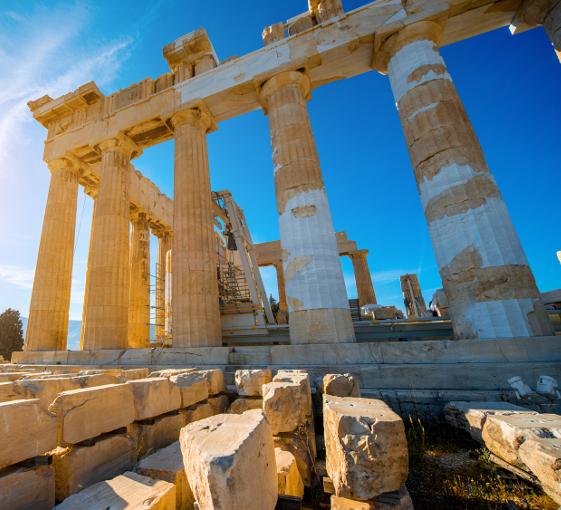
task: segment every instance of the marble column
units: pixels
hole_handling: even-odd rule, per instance
[[[376,304],[377,301],[367,260],[368,250],[357,250],[357,251],[349,253],[353,266],[357,291],[359,302],[359,306],[363,306],[367,304]]]
[[[306,99],[309,95],[310,81],[304,73],[291,71],[282,73],[268,80],[261,89],[261,99],[269,119],[273,154],[277,207],[279,215],[281,245],[288,306],[291,343],[316,343],[351,342],[355,340],[354,332],[330,210],[324,185],[318,155],[306,106]]]
[[[222,346],[221,322],[219,306],[217,271],[217,260],[214,231],[214,223],[206,135],[211,126],[211,118],[207,113],[199,109],[190,109],[174,115],[172,120],[175,136],[175,152],[172,263],[174,272],[172,289],[173,307],[173,347]]]
[[[164,308],[164,338],[170,338],[172,335],[172,330],[173,326],[172,321],[172,279],[173,275],[172,262],[172,249],[166,252],[165,263],[165,285]]]
[[[286,298],[285,280],[284,275],[282,262],[281,262],[274,265],[276,270],[279,301],[278,302],[279,309],[276,318],[278,324],[286,324],[288,321],[288,308]]]
[[[57,159],[48,163],[51,174],[50,186],[46,205],[34,279],[24,349],[29,350],[66,350],[73,262],[78,184],[78,169],[70,162],[65,159]]]
[[[166,256],[171,247],[171,233],[166,231],[157,232],[158,244],[158,254],[156,276],[156,286],[155,303],[156,309],[155,316],[156,322],[155,333],[156,339],[160,340],[165,337],[165,293],[166,271]]]
[[[97,189],[95,190],[91,188],[84,188],[84,192],[92,198],[94,202],[93,207],[92,220],[90,230],[90,235],[88,247],[88,254],[85,281],[84,297],[82,311],[82,320],[80,336],[80,350],[84,350],[84,343],[85,329],[87,321],[87,308],[89,289],[90,288],[89,283],[91,275],[91,270],[93,238],[94,227],[93,218],[95,217],[95,213],[97,193]]]
[[[132,227],[130,238],[130,276],[128,348],[150,348],[150,236],[149,223],[145,213],[139,212],[133,212],[131,220]]]
[[[99,147],[102,154],[100,173],[100,180],[93,224],[91,272],[88,284],[87,320],[84,335],[84,350],[102,349],[126,349],[128,344],[128,317],[130,274],[129,248],[130,216],[129,185],[131,157],[138,154],[141,150],[130,140],[123,135],[103,142]]]
[[[375,57],[379,68],[387,71],[399,113],[445,291],[449,301],[454,333],[457,338],[496,338],[523,337],[552,334],[552,329],[543,308],[535,281],[497,184],[486,163],[481,147],[438,48],[441,27],[433,22],[420,22],[409,26],[389,38]]]

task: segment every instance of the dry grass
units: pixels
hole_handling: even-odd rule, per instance
[[[488,452],[459,431],[445,425],[434,425],[426,426],[419,420],[410,419],[406,424],[410,453],[410,473],[407,483],[416,510],[465,510],[513,510],[517,509],[532,510],[556,510],[558,506],[538,488],[499,468],[489,461]]]

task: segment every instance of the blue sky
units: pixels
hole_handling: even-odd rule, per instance
[[[106,95],[148,77],[154,78],[168,70],[162,55],[162,46],[201,26],[206,28],[221,60],[260,48],[262,27],[291,17],[307,9],[307,0],[214,0],[107,1],[1,0],[0,5],[0,308],[13,307],[27,315],[49,175],[41,156],[45,130],[31,118],[25,103],[46,93],[55,98],[93,79]],[[561,288],[561,267],[554,253],[561,248],[559,192],[559,136],[561,68],[542,28],[513,37],[506,28],[441,49],[444,57],[502,191],[541,291]],[[380,303],[402,307],[398,275],[417,271],[427,302],[440,280],[388,79],[373,72],[315,89],[309,108],[336,229],[346,231],[351,239],[370,251],[369,262]],[[220,124],[218,131],[208,136],[212,189],[230,189],[245,211],[256,242],[279,238],[267,117],[259,111]],[[71,319],[80,319],[92,204],[80,191],[71,310]],[[173,141],[147,150],[134,164],[171,197],[173,192]],[[356,295],[350,260],[342,260],[350,298]],[[276,295],[274,269],[263,271],[267,288]],[[346,11],[368,3],[364,0],[343,0]]]

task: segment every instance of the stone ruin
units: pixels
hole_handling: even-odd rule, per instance
[[[513,34],[543,25],[557,53],[561,51],[561,3],[556,0],[457,0],[378,0],[346,13],[339,0],[310,0],[306,12],[263,30],[264,48],[221,63],[204,28],[186,35],[163,48],[171,71],[105,96],[92,81],[57,99],[46,96],[28,103],[34,117],[48,130],[44,158],[51,173],[24,350],[0,367],[0,509],[141,509],[255,510],[307,508],[310,491],[329,495],[332,510],[413,509],[407,489],[408,457],[404,415],[441,416],[485,445],[496,463],[538,484],[560,504],[561,421],[555,380],[561,378],[561,349],[499,190],[439,50],[443,46],[510,24]],[[351,313],[338,257],[351,256],[358,290],[357,308],[378,305],[364,250],[334,229],[306,103],[315,87],[374,70],[389,77],[442,279],[453,338],[443,338],[436,325],[413,324],[415,342],[405,342],[408,326],[374,327]],[[269,118],[281,239],[254,246],[242,211],[227,191],[211,192],[206,138],[226,120],[260,108]],[[95,200],[79,352],[66,349],[78,185]],[[131,161],[149,146],[175,139],[174,198],[170,200],[134,168]],[[157,343],[149,344],[149,234],[158,236],[155,325]],[[276,267],[280,301],[276,318],[270,312],[257,267]],[[414,274],[402,280],[411,318],[421,318],[427,308]],[[525,383],[539,380],[535,392]]]

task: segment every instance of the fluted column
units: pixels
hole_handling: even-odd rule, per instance
[[[206,136],[211,124],[210,115],[199,109],[190,109],[174,115],[172,119],[175,135],[175,157],[172,255],[173,275],[172,295],[173,299],[173,347],[213,346],[222,346],[221,328],[218,293],[217,262]]]
[[[78,181],[78,170],[72,163],[64,159],[58,159],[48,163],[51,174],[51,178],[36,266],[24,350],[66,350],[67,340],[75,234]]]
[[[286,298],[285,280],[284,275],[282,262],[274,265],[276,270],[277,278],[278,293],[279,299],[278,304],[279,308],[276,319],[278,324],[286,324],[288,321],[288,308]]]
[[[164,337],[169,338],[172,334],[172,330],[173,326],[172,321],[173,316],[172,309],[172,281],[173,277],[172,260],[172,250],[168,250],[165,259],[165,286],[164,309]]]
[[[366,250],[357,250],[357,251],[349,253],[353,266],[357,291],[359,302],[359,306],[363,306],[367,304],[376,304],[377,302],[372,281],[367,259],[368,251]]]
[[[171,247],[171,232],[157,232],[158,244],[158,253],[156,277],[156,286],[155,303],[156,309],[155,318],[156,322],[155,333],[156,339],[160,340],[165,337],[165,293],[166,271],[166,256]]]
[[[89,289],[90,287],[89,282],[91,275],[91,271],[93,239],[94,226],[93,219],[95,216],[96,201],[97,195],[97,191],[90,188],[84,188],[84,192],[90,196],[91,196],[94,202],[93,205],[92,220],[90,230],[90,235],[88,249],[87,268],[86,266],[85,284],[84,297],[82,311],[82,320],[80,336],[80,350],[84,350],[84,339],[87,320],[87,308]]]
[[[482,150],[438,48],[440,26],[432,22],[420,22],[409,26],[389,38],[377,56],[378,66],[383,69],[387,61],[387,71],[403,127],[443,284],[450,303],[450,313],[456,338],[483,338],[520,337],[552,334],[552,328],[544,312],[534,278],[495,180],[486,163]]]
[[[129,254],[130,209],[129,194],[130,158],[140,152],[137,146],[124,136],[105,141],[100,146],[102,157],[99,188],[93,223],[91,272],[89,282],[87,312],[87,319],[84,336],[84,349],[123,349],[127,347],[128,333],[128,312],[130,277]]]
[[[306,105],[310,84],[307,76],[299,72],[284,72],[268,80],[261,89],[261,98],[269,118],[273,155],[277,205],[280,227],[280,240],[283,253],[283,264],[289,313],[290,338],[292,343],[321,343],[354,341],[354,333],[330,210],[320,168],[319,160]]]
[[[150,237],[149,223],[145,213],[134,212],[131,219],[132,228],[130,238],[130,280],[128,348],[148,348],[150,344]]]

